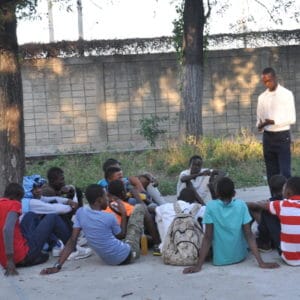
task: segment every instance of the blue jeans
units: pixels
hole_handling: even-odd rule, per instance
[[[273,132],[264,131],[263,138],[263,150],[265,163],[266,167],[267,176],[268,182],[272,176],[280,174],[286,177],[287,179],[291,177],[291,151],[290,147],[291,143],[290,132],[289,130],[285,131]]]
[[[25,259],[26,262],[25,265],[35,264],[36,259],[40,256],[44,245],[48,240],[54,233],[58,238],[62,240],[64,245],[71,236],[71,232],[61,218],[56,214],[49,214],[42,217],[32,212],[27,212],[23,218],[20,225],[21,229],[23,235],[27,241],[29,247],[29,251]]]

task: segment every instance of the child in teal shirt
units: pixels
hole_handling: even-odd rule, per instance
[[[258,263],[260,268],[276,268],[280,266],[276,263],[265,263],[262,259],[258,251],[254,237],[251,231],[250,223],[251,219],[247,206],[243,201],[236,199],[232,199],[235,195],[234,184],[231,179],[224,177],[216,183],[216,192],[219,199],[210,201],[207,204],[203,220],[205,227],[205,234],[202,245],[200,250],[198,263],[194,266],[183,269],[183,273],[192,273],[200,271],[211,246],[213,250],[213,265],[226,265],[240,262],[245,259],[248,253],[248,244]]]

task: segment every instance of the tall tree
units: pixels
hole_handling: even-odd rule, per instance
[[[24,173],[25,167],[24,140],[23,98],[21,75],[20,66],[18,59],[18,47],[16,31],[16,9],[18,1],[3,0],[0,5],[0,145],[0,195],[3,195],[5,186],[10,182],[22,182],[22,177]]]
[[[182,54],[182,88],[183,110],[183,122],[185,125],[185,134],[189,137],[193,137],[196,142],[202,136],[202,109],[203,89],[204,67],[204,29],[211,12],[211,7],[219,5],[218,10],[223,13],[230,4],[234,5],[237,3],[229,0],[222,1],[216,0],[182,0],[184,5],[183,8],[182,22],[178,21],[173,23],[177,26],[182,26],[182,33],[183,39],[181,52]],[[287,18],[287,12],[289,12],[289,17],[292,17],[299,22],[300,14],[298,10],[294,9],[295,0],[273,0],[272,5],[266,4],[262,1],[258,0],[247,1],[247,5],[254,3],[258,5],[261,10],[264,10],[269,19],[272,23],[279,24],[283,23],[283,18]],[[250,20],[256,23],[255,14],[246,16]],[[174,31],[177,35],[181,28],[176,27]],[[264,24],[268,29],[267,21],[267,16],[264,20]],[[286,15],[281,15],[283,10]],[[178,9],[179,14],[182,11]],[[233,27],[237,24],[232,24]],[[179,48],[177,44],[176,48]]]
[[[23,98],[22,83],[20,65],[18,58],[18,46],[16,30],[17,24],[17,11],[20,17],[27,17],[34,14],[38,0],[1,0],[0,3],[0,196],[2,195],[6,186],[9,182],[17,182],[21,183],[25,170],[24,128],[23,107]],[[70,0],[59,1],[67,4]]]
[[[205,14],[203,3],[203,1],[197,0],[185,0],[183,14],[183,54],[182,87],[182,92],[184,108],[184,118],[186,134],[195,138],[198,139],[202,133],[202,106],[204,65],[203,50],[203,38],[204,26],[209,15],[210,11],[210,5],[207,13]]]

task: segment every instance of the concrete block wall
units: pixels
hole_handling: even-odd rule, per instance
[[[180,130],[179,119],[181,104],[178,69],[175,54],[163,54],[90,57],[82,58],[50,59],[26,60],[22,66],[24,105],[26,156],[34,156],[86,152],[137,150],[148,148],[148,143],[137,133],[140,119],[154,115],[168,118],[161,126],[168,131],[167,137],[178,138]],[[264,90],[260,82],[260,73],[263,68],[270,65],[275,68],[282,84],[294,92],[297,112],[299,116],[300,75],[299,60],[300,46],[253,49],[238,49],[222,51],[212,51],[207,54],[205,64],[204,95],[203,102],[203,133],[209,135],[232,134],[238,132],[243,128],[255,132],[257,96]],[[300,128],[298,124],[293,129],[296,135]]]
[[[83,152],[96,152],[110,150],[135,150],[148,148],[148,143],[137,133],[140,119],[154,115],[169,118],[160,126],[168,131],[168,135],[176,135],[178,128],[178,113],[180,109],[180,96],[178,92],[177,65],[174,55],[143,55],[145,56],[115,57],[105,57],[54,59],[27,61],[22,66],[24,105],[26,156],[34,156]]]

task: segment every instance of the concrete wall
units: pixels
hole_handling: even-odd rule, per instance
[[[163,122],[162,127],[168,131],[168,136],[177,138],[180,132],[179,117],[181,103],[177,62],[174,54],[148,54],[150,55],[111,56],[79,58],[26,60],[22,67],[26,148],[26,156],[33,156],[80,152],[96,152],[114,150],[134,150],[148,148],[148,143],[137,133],[140,119],[154,115],[162,117],[167,116],[168,120]],[[270,65],[275,68],[283,85],[294,92],[298,117],[300,108],[300,64],[299,60],[300,46],[218,51],[209,52],[206,59],[203,110],[203,122],[204,134],[215,135],[237,133],[242,127],[255,131],[257,97],[263,90],[260,80],[260,73],[263,68]],[[299,121],[294,128],[295,133],[300,132]]]

